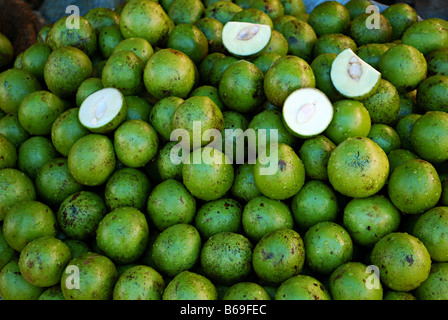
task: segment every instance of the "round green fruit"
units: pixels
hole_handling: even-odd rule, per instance
[[[144,265],[137,265],[129,268],[120,275],[114,287],[113,294],[113,300],[161,300],[165,286],[165,282],[162,276],[152,267]]]

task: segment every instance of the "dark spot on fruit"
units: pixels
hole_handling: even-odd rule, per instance
[[[411,266],[413,264],[414,260],[412,255],[408,256],[406,256],[406,260],[409,264]]]

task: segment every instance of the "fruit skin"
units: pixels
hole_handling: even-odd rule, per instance
[[[334,270],[331,275],[329,281],[329,288],[331,295],[334,300],[383,300],[383,288],[379,278],[372,279],[372,273],[367,270],[367,265],[359,262],[348,262],[343,264]],[[379,287],[368,288],[367,284],[374,285],[379,283]]]
[[[448,76],[440,75],[432,75],[421,82],[418,88],[416,97],[417,101],[417,105],[424,111],[439,111],[448,112],[448,101],[447,97],[448,89]]]
[[[390,199],[397,208],[404,213],[411,214],[417,214],[425,212],[435,206],[441,197],[442,188],[439,176],[433,165],[425,160],[417,159],[412,159],[406,161],[397,167],[391,174],[388,184],[388,194]]]
[[[44,288],[35,286],[30,283],[21,275],[17,259],[10,261],[0,272],[0,295],[3,300],[37,300],[38,298],[45,289]]]
[[[5,168],[0,170],[0,221],[3,221],[9,209],[16,203],[28,200],[35,200],[37,196],[36,190],[33,181],[24,173],[14,168]]]
[[[186,98],[195,86],[196,76],[196,68],[192,60],[185,54],[177,50],[169,48],[165,48],[154,53],[149,59],[144,69],[143,78],[144,84],[148,92],[156,98],[161,99],[170,96],[175,96],[184,99]]]
[[[384,15],[380,13],[379,16],[379,28],[368,29],[369,22],[368,20],[371,14],[372,13],[362,13],[352,20],[349,29],[349,35],[354,39],[358,46],[360,46],[371,43],[386,43],[390,41],[392,37],[392,27],[390,23]]]
[[[0,33],[0,70],[2,69],[9,64],[12,60],[14,56],[14,50],[11,42],[4,34]]]
[[[266,97],[272,104],[280,108],[281,108],[288,95],[297,89],[304,87],[315,87],[316,81],[313,71],[309,64],[304,60],[296,56],[288,55],[277,59],[265,74],[263,86]]]
[[[296,56],[301,58],[310,63],[313,56],[313,50],[318,38],[313,28],[306,22],[296,19],[291,19],[293,20],[287,21],[278,28],[278,30],[283,36],[288,44],[287,49],[288,47],[287,54],[289,55]]]
[[[431,269],[430,273],[428,277],[419,287],[415,289],[414,293],[417,299],[422,300],[448,300],[448,292],[447,288],[448,280],[448,263],[440,263],[434,263],[431,265]]]
[[[448,143],[448,113],[440,111],[428,111],[415,121],[410,133],[410,141],[414,151],[423,159],[435,164],[441,163],[448,159],[448,149],[447,151]]]
[[[240,234],[226,232],[222,232],[210,237],[204,244],[200,253],[200,263],[205,275],[211,280],[224,285],[232,285],[245,279],[249,275],[252,270],[252,253],[253,247],[250,241],[244,236]]]
[[[195,150],[190,153],[189,163],[184,163],[182,169],[182,176],[185,187],[190,191],[192,195],[199,199],[207,201],[215,200],[225,195],[230,189],[233,183],[234,175],[234,169],[227,156],[217,149],[206,146]],[[195,163],[195,158],[200,158],[200,162]]]
[[[152,267],[144,265],[135,265],[123,272],[119,277],[114,287],[113,294],[113,300],[161,300],[165,286],[165,282],[162,276]]]
[[[390,6],[381,13],[387,18],[391,25],[392,29],[392,36],[391,40],[395,40],[401,38],[405,30],[411,26],[414,23],[418,22],[418,15],[413,7],[406,3],[395,3]]]
[[[379,268],[381,282],[390,289],[398,291],[410,291],[415,289],[423,283],[429,276],[431,267],[431,261],[429,253],[423,243],[417,238],[407,233],[401,232],[393,232],[380,239],[375,245],[372,250],[370,259],[371,263]]]
[[[336,1],[327,1],[320,4],[313,9],[310,13],[308,22],[313,28],[318,36],[320,37],[327,34],[340,34],[346,31],[349,26],[350,22],[350,14],[349,10],[340,3]]]
[[[222,300],[271,300],[270,296],[266,289],[260,285],[256,283],[252,282],[238,282],[230,287],[223,296]]]
[[[72,47],[62,47],[52,51],[44,67],[44,76],[45,82],[49,90],[61,98],[69,98],[74,97],[79,86],[83,81],[92,76],[93,68],[92,63],[88,55],[79,49]]]
[[[389,162],[387,156],[382,148],[370,139],[366,137],[349,137],[337,146],[330,156],[328,164],[328,175],[329,181],[335,190],[347,196],[357,198],[367,197],[375,194],[383,188],[389,175]]]
[[[201,250],[201,238],[199,232],[193,225],[178,223],[165,229],[158,235],[153,244],[152,253],[154,262],[158,270],[163,274],[172,278],[183,271],[188,270],[195,266],[199,258]]]
[[[302,237],[297,232],[292,229],[278,229],[264,236],[255,246],[253,250],[252,260],[253,268],[258,277],[267,284],[278,285],[289,278],[298,275],[302,270],[305,260],[305,249]]]
[[[107,257],[103,255],[91,252],[88,252],[77,257],[71,260],[67,266],[61,278],[61,287],[65,300],[112,300],[114,287],[118,277],[117,269],[113,262]],[[79,279],[74,279],[75,274],[73,270],[79,271]],[[76,290],[76,281],[79,281],[79,288]]]
[[[9,141],[3,134],[0,134],[0,169],[11,168],[15,167],[18,159],[18,155],[16,146]]]
[[[306,174],[310,179],[326,181],[328,180],[327,167],[329,156],[336,146],[329,138],[322,134],[315,137],[305,140],[299,150],[298,154],[304,165]]]
[[[381,78],[378,86],[376,90],[373,94],[366,98],[361,100],[365,107],[369,112],[373,124],[374,123],[379,123],[391,125],[397,120],[400,109],[400,98],[399,93],[395,86],[390,82],[382,78]]]
[[[446,76],[448,76],[448,49],[446,48],[441,48],[443,49],[438,49],[433,51],[426,55],[427,64],[428,70],[428,76],[431,76],[436,74],[440,74]]]
[[[267,157],[273,157],[273,151],[267,150],[265,155],[259,155],[254,167],[254,180],[256,185],[262,194],[272,199],[279,200],[284,200],[289,198],[296,194],[303,187],[305,180],[305,169],[302,161],[295,152],[293,148],[283,143],[280,143],[272,147],[277,149],[277,158],[267,162],[266,154],[271,153]],[[271,170],[273,166],[276,171],[272,174],[266,174],[262,172],[266,170],[268,166]],[[270,163],[274,160],[274,164]]]
[[[237,199],[243,202],[247,202],[253,198],[261,194],[258,188],[255,184],[253,172],[253,168],[254,164],[246,163],[237,167],[235,173],[234,181],[230,191]]]
[[[149,240],[149,229],[145,215],[136,208],[128,207],[122,207],[113,210],[103,217],[98,226],[96,233],[96,241],[99,248],[104,254],[117,264],[121,264],[134,263],[143,253]]]
[[[51,236],[45,236],[34,240],[27,244],[20,253],[19,264],[20,272],[27,281],[34,285],[41,287],[49,287],[59,283],[63,272],[66,266],[72,258],[71,252],[68,246],[63,241]]]
[[[209,47],[207,39],[202,31],[192,23],[183,23],[181,24],[177,24],[174,28],[170,33],[168,37],[167,43],[167,47],[178,50],[184,53],[189,56],[192,61],[198,66],[207,55],[209,51]]]
[[[108,212],[104,199],[94,192],[82,190],[67,197],[61,204],[56,213],[59,228],[70,238],[84,241],[88,241],[94,238],[98,225],[102,219]]]
[[[305,275],[297,275],[288,279],[281,283],[277,290],[275,294],[275,300],[331,300],[331,297],[328,291],[320,281],[311,276]]]
[[[311,270],[320,274],[329,275],[339,266],[350,261],[353,255],[353,243],[349,234],[342,226],[334,222],[328,221],[324,221],[316,224],[309,228],[304,235],[303,241],[305,248],[305,262]]]
[[[197,273],[189,271],[183,271],[171,280],[166,287],[162,297],[163,300],[218,300],[218,293],[217,289],[213,283],[207,278]]]
[[[401,39],[403,44],[410,45],[414,47],[418,50],[423,54],[426,55],[435,50],[443,48],[448,45],[448,32],[442,23],[436,20],[426,19],[425,20],[416,22],[404,31]]]
[[[3,231],[5,239],[13,249],[19,252],[30,242],[35,239],[45,236],[56,236],[57,231],[57,222],[56,217],[50,207],[43,203],[33,200],[26,200],[17,203],[9,210],[3,222]]]

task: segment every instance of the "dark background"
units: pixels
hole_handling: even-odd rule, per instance
[[[416,9],[417,13],[424,19],[434,17],[442,18],[443,19],[448,20],[448,0],[403,0],[399,1],[395,0],[378,0],[378,2],[389,5],[399,2],[403,2],[407,3]]]

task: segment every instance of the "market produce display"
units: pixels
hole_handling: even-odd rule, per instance
[[[412,7],[402,2],[380,9],[370,0],[324,1],[308,10],[303,0],[129,0],[114,9],[100,7],[89,10],[85,15],[67,15],[39,30],[37,42],[15,56],[11,41],[0,33],[0,298],[4,300],[448,300],[448,21],[437,18],[421,19]]]

